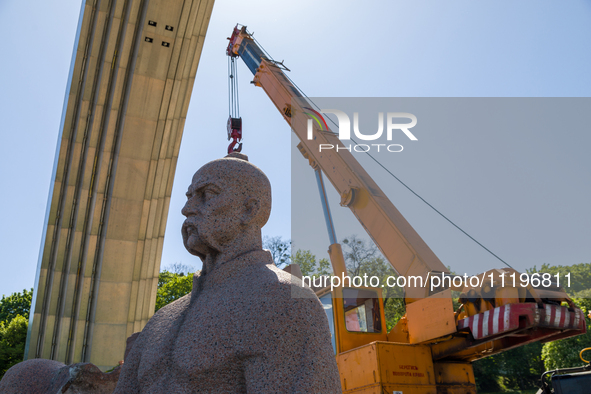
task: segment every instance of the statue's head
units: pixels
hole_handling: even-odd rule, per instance
[[[260,230],[269,218],[271,206],[271,188],[268,178],[258,167],[248,162],[245,155],[231,154],[226,157],[209,162],[198,170],[193,177],[187,192],[187,201],[181,212],[187,218],[182,227],[184,245],[189,252],[203,259],[207,254],[225,252],[227,248],[234,248],[254,242],[256,237],[260,238]]]

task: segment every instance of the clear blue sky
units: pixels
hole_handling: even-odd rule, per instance
[[[579,0],[565,2],[532,0],[514,1],[377,1],[365,3],[350,1],[247,2],[218,0],[214,8],[187,117],[172,197],[162,264],[180,262],[200,267],[196,260],[185,251],[180,240],[181,209],[187,184],[195,170],[206,162],[223,155],[226,148],[225,128],[227,109],[226,39],[237,22],[247,25],[268,51],[291,69],[291,78],[311,96],[378,97],[552,97],[591,96],[591,50],[591,2]],[[475,150],[468,140],[453,156],[440,153],[420,175],[393,168],[411,186],[507,260],[523,262],[524,266],[543,263],[568,264],[591,261],[589,162],[580,146],[590,141],[588,135],[568,135],[569,144],[561,144],[559,129],[553,149],[548,149],[548,163],[562,164],[542,169],[522,165],[541,159],[534,149],[505,150],[495,156],[494,146],[507,144],[506,139],[492,142],[490,149]],[[4,0],[0,4],[0,33],[4,40],[0,76],[0,294],[9,294],[33,286],[65,89],[81,3],[77,1],[28,2]],[[245,138],[244,152],[269,175],[274,188],[274,212],[264,234],[290,237],[290,131],[262,90],[249,85],[249,71],[240,63],[240,96]],[[419,204],[405,201],[398,207],[448,266],[465,250],[464,241]],[[452,169],[481,166],[492,181],[480,184]],[[504,204],[523,204],[510,212],[527,212],[525,217],[503,216]],[[438,174],[437,182],[430,181],[433,169],[445,164],[451,171]],[[557,187],[540,188],[530,201],[522,198],[544,182]],[[494,159],[513,164],[500,166],[495,173]],[[358,231],[338,230],[340,238]],[[481,272],[492,267],[483,262]]]

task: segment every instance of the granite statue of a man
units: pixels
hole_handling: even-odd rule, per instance
[[[187,201],[181,213],[187,217],[181,230],[187,251],[203,260],[201,275],[195,275],[192,293],[161,309],[151,318],[137,339],[125,361],[115,393],[119,394],[142,393],[314,393],[331,394],[341,393],[340,381],[332,347],[326,316],[320,303],[312,291],[292,281],[292,277],[275,266],[269,252],[262,249],[261,228],[268,220],[271,206],[271,189],[268,179],[261,170],[247,161],[244,155],[232,154],[225,158],[210,162],[197,171],[187,192]]]

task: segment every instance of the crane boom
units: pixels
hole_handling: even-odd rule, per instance
[[[242,29],[236,28],[228,48],[228,53],[233,53],[241,57],[254,75],[253,83],[263,88],[301,142],[298,147],[309,160],[312,167],[321,169],[341,197],[341,204],[348,206],[388,261],[400,276],[421,276],[426,280],[428,274],[434,272],[449,272],[443,264],[349,151],[345,149],[318,151],[319,144],[342,145],[336,134],[329,130],[324,131],[316,130],[315,138],[310,141],[307,137],[306,117],[295,115],[307,112],[304,108],[306,100],[284,73],[281,65],[268,58],[243,27]],[[406,287],[406,296],[409,301],[428,296],[428,287],[421,288],[417,287]]]

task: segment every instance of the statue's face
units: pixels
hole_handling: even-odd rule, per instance
[[[223,252],[226,245],[233,240],[242,229],[240,220],[244,210],[244,203],[248,197],[242,194],[239,185],[225,184],[223,170],[217,169],[215,165],[206,165],[195,174],[187,192],[187,201],[181,212],[187,218],[182,227],[183,242],[189,252],[202,258],[206,255],[213,252]]]

